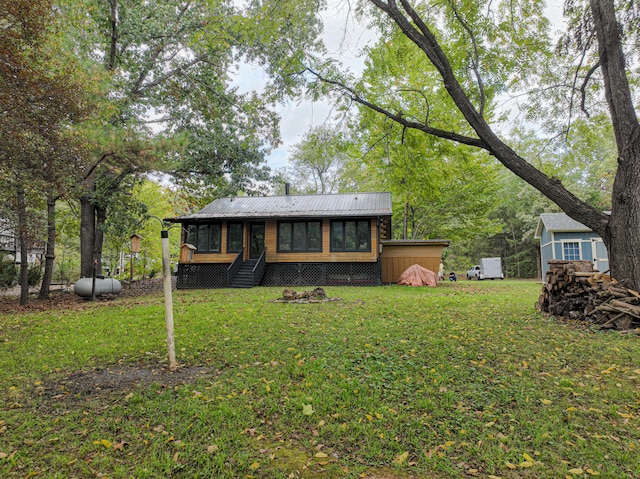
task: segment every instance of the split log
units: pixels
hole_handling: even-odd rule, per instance
[[[535,307],[542,312],[550,314],[561,320],[579,321],[596,325],[601,329],[614,329],[626,332],[640,330],[640,292],[628,289],[609,275],[592,270],[591,261],[550,261],[550,269],[546,276],[546,281]]]

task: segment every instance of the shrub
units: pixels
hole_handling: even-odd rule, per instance
[[[38,285],[41,279],[42,273],[42,267],[38,265],[38,266],[33,265],[28,268],[27,279],[29,287]]]
[[[16,283],[18,275],[18,271],[12,260],[7,260],[4,256],[0,256],[0,287],[6,288],[12,286]]]

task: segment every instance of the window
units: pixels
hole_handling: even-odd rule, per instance
[[[228,223],[227,232],[227,252],[232,253],[236,253],[241,251],[243,246],[243,223]]]
[[[277,248],[278,252],[299,252],[303,251],[314,252],[318,252],[322,250],[321,221],[303,221],[301,222],[278,222],[278,239]]]
[[[369,220],[351,220],[349,221],[332,221],[331,226],[331,251],[371,251],[371,233]]]
[[[563,245],[563,260],[580,260],[580,246],[578,242],[564,242]]]
[[[201,224],[197,225],[193,224],[187,226],[186,242],[196,247],[196,253],[220,253],[221,237],[221,226],[218,222],[213,224]]]

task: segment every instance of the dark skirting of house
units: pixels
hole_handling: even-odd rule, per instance
[[[380,262],[352,263],[272,263],[267,265],[259,285],[264,286],[331,286],[347,285],[360,286],[372,286],[381,284],[381,271]],[[227,277],[228,264],[179,264],[177,274],[177,289],[222,288],[230,287]]]

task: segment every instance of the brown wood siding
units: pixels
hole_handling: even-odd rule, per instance
[[[379,247],[377,226],[375,219],[370,219],[372,239],[371,243],[372,247],[370,252],[330,252],[330,218],[322,219],[322,252],[305,252],[277,253],[277,220],[265,220],[265,247],[267,248],[266,263],[279,263],[316,262],[320,263],[341,262],[349,263],[356,262],[377,262]],[[193,263],[232,263],[235,259],[238,253],[201,254],[194,252],[193,257]],[[248,259],[249,249],[249,222],[245,222],[244,234],[245,260]],[[221,250],[226,252],[227,242],[227,222],[222,222],[222,237]],[[180,262],[187,262],[181,255]]]
[[[330,219],[322,219],[322,252],[305,252],[277,253],[277,220],[266,221],[266,239],[267,255],[266,259],[267,263],[317,262],[319,263],[336,262],[375,262],[378,258],[378,245],[377,230],[375,221],[371,221],[372,248],[370,252],[330,252]]]
[[[225,253],[227,248],[227,222],[222,222],[221,233],[221,253],[197,253],[197,249],[192,255],[193,261],[189,262],[188,259],[188,253],[185,248],[181,248],[180,263],[222,263],[227,264],[233,262],[237,256],[238,252],[230,253]],[[247,236],[248,238],[247,227],[245,223],[245,229],[243,237],[243,240],[245,244],[245,253],[249,252],[248,251]]]
[[[417,264],[437,274],[443,249],[442,245],[406,245],[392,246],[386,245],[383,247],[382,260],[382,282],[389,283],[396,282],[401,274],[412,265]]]

